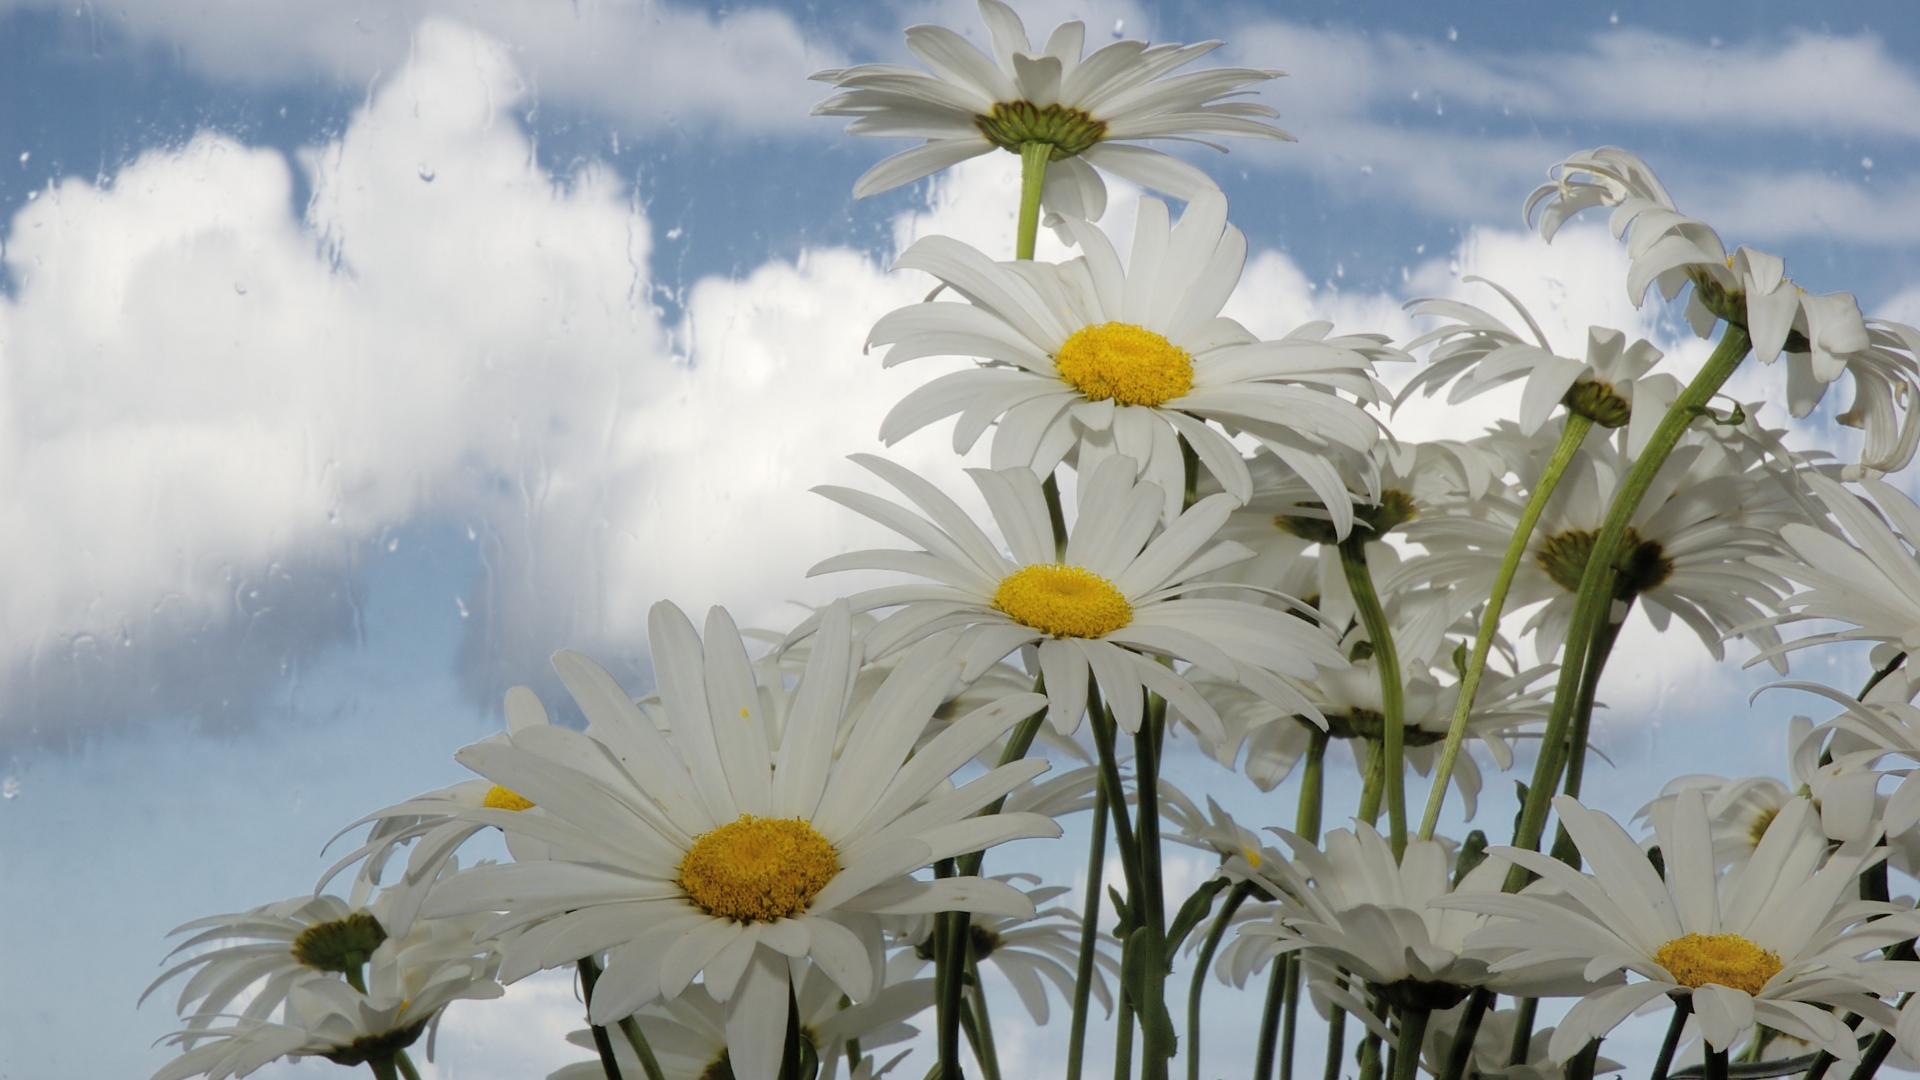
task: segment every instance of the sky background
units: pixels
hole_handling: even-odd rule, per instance
[[[645,610],[659,598],[772,627],[860,582],[803,579],[825,555],[893,540],[806,490],[866,480],[843,455],[872,450],[885,409],[946,362],[925,360],[885,373],[860,347],[874,319],[927,293],[928,279],[885,269],[913,237],[943,232],[1010,253],[1017,166],[1007,154],[856,204],[853,179],[906,142],[853,139],[807,110],[826,93],[807,74],[851,62],[907,61],[901,29],[931,20],[983,39],[972,4],[661,4],[500,0],[125,0],[117,5],[0,1],[0,913],[0,1080],[146,1076],[171,1056],[149,1044],[173,1028],[167,1000],[134,1007],[178,923],[311,889],[326,837],[365,811],[461,778],[452,750],[498,728],[501,691],[522,682],[571,715],[544,658],[562,646],[587,650],[639,692],[647,688]],[[1067,17],[1087,20],[1090,40],[1227,41],[1211,62],[1288,70],[1260,94],[1299,141],[1178,150],[1219,178],[1253,253],[1229,313],[1270,337],[1317,317],[1403,339],[1418,331],[1399,305],[1422,294],[1492,300],[1459,277],[1493,276],[1525,298],[1562,352],[1577,353],[1594,322],[1655,339],[1684,371],[1705,355],[1668,313],[1636,310],[1622,288],[1625,256],[1593,221],[1544,246],[1519,223],[1521,199],[1567,152],[1618,143],[1649,160],[1684,210],[1770,251],[1811,291],[1853,290],[1866,311],[1920,322],[1920,25],[1885,3],[1682,5],[1379,3],[1018,4],[1035,39]],[[1746,701],[1769,678],[1635,621],[1609,671],[1593,800],[1624,815],[1677,772],[1780,773],[1786,716],[1819,704],[1781,692]],[[454,1008],[430,1076],[533,1077],[581,1055],[560,1040],[580,1014],[564,978],[522,983],[503,1004]],[[1186,754],[1173,774],[1254,824],[1291,824],[1292,790],[1269,795]],[[1214,990],[1209,1072],[1244,1069],[1258,996]],[[1512,402],[1406,412],[1395,428],[1407,437],[1471,437]],[[890,452],[965,496],[942,424]],[[1056,1031],[1019,1033],[1003,1000],[1003,1035],[1039,1076],[1057,1071]],[[1794,673],[1851,688],[1865,675],[1860,656],[1806,655]],[[1830,424],[1840,394],[1794,431],[1797,445],[1850,445]],[[1779,400],[1780,372],[1750,370],[1732,388],[1745,401]],[[1057,862],[1059,849],[1024,844],[989,860],[1003,871]],[[1495,776],[1478,824],[1499,835],[1512,808]],[[1116,183],[1106,224],[1125,236],[1137,191]],[[1655,1034],[1629,1030],[1607,1054],[1638,1061]],[[318,1076],[320,1062],[260,1076]]]

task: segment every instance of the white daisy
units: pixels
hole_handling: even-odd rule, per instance
[[[267,1019],[285,1003],[288,993],[303,982],[337,977],[351,971],[353,980],[360,980],[366,962],[390,934],[376,913],[331,895],[303,895],[238,913],[213,916],[188,922],[169,934],[193,933],[169,954],[168,960],[190,950],[190,955],[161,974],[141,996],[141,1003],[159,986],[188,971],[195,972],[182,989],[175,1008],[191,1029],[209,1025],[237,999],[248,994],[243,1019]]]
[[[1641,1007],[1663,996],[1690,996],[1698,1026],[1709,1047],[1724,1052],[1758,1022],[1850,1061],[1859,1057],[1853,1033],[1836,1015],[1849,1010],[1890,1031],[1898,1018],[1886,998],[1920,988],[1920,970],[1878,959],[1877,950],[1913,937],[1920,923],[1910,909],[1851,899],[1859,873],[1884,855],[1869,839],[1847,843],[1831,854],[1806,800],[1796,799],[1778,813],[1746,866],[1724,874],[1716,871],[1711,829],[1702,793],[1684,789],[1657,830],[1665,868],[1664,881],[1641,849],[1614,820],[1563,795],[1553,805],[1593,874],[1585,874],[1550,856],[1518,848],[1496,848],[1496,853],[1543,877],[1552,891],[1454,896],[1440,902],[1501,917],[1470,937],[1474,946],[1515,950],[1494,964],[1495,971],[1539,962],[1578,962],[1591,977],[1626,971],[1641,979],[1590,992],[1570,1009],[1551,1041],[1550,1058],[1564,1061]]]
[[[1805,516],[1791,478],[1783,477],[1738,442],[1697,430],[1684,436],[1634,514],[1623,551],[1616,600],[1639,602],[1658,631],[1676,617],[1693,629],[1716,659],[1724,657],[1723,639],[1744,636],[1764,651],[1778,644],[1778,634],[1768,623],[1788,585],[1777,573],[1750,559],[1780,552],[1780,528]],[[1633,463],[1617,443],[1593,436],[1584,443],[1546,507],[1513,580],[1507,609],[1515,611],[1544,602],[1524,626],[1523,633],[1538,633],[1536,652],[1550,656],[1564,639],[1586,560],[1613,496]],[[1448,586],[1463,599],[1487,595],[1524,506],[1527,485],[1535,479],[1545,455],[1515,450],[1533,471],[1518,487],[1495,490],[1469,513],[1425,516],[1406,531],[1428,551],[1386,584],[1389,589],[1405,588],[1416,581]],[[1558,439],[1557,422],[1528,439],[1516,434],[1497,436],[1538,450]],[[1616,622],[1626,610],[1616,604]]]
[[[1518,1009],[1488,1010],[1483,1016],[1476,1034],[1466,1075],[1477,1074],[1490,1080],[1564,1080],[1566,1068],[1548,1057],[1548,1050],[1555,1027],[1549,1026],[1535,1029],[1530,1037],[1525,1061],[1519,1065],[1510,1064],[1513,1043],[1519,1016]],[[1435,1077],[1443,1076],[1464,1013],[1468,1006],[1463,1004],[1448,1010],[1433,1012],[1422,1047],[1422,1062]],[[1623,1070],[1623,1064],[1601,1057],[1595,1064],[1594,1075],[1602,1075]]]
[[[280,1023],[245,1015],[222,1027],[191,1027],[168,1038],[169,1043],[187,1047],[182,1056],[156,1072],[151,1080],[179,1080],[204,1074],[211,1080],[243,1076],[279,1058],[318,1056],[348,1067],[378,1061],[392,1073],[393,1059],[427,1033],[427,1057],[432,1058],[432,1035],[446,1006],[457,1000],[498,998],[504,992],[494,976],[500,959],[491,944],[474,944],[477,927],[482,918],[418,919],[409,937],[385,939],[367,958],[363,990],[337,977],[302,981],[289,988]]]
[[[1802,476],[1831,514],[1845,537],[1804,521],[1784,522],[1779,531],[1796,558],[1767,554],[1754,558],[1755,564],[1799,583],[1803,587],[1783,601],[1793,613],[1776,620],[1782,624],[1817,618],[1850,624],[1851,628],[1782,642],[1776,650],[1782,652],[1838,641],[1867,640],[1910,653],[1920,653],[1920,561],[1912,549],[1920,540],[1920,506],[1899,490],[1878,480],[1861,481],[1871,499],[1863,499],[1830,478],[1810,470]]]
[[[317,894],[348,866],[359,865],[352,890],[357,903],[382,882],[387,862],[400,848],[412,845],[402,877],[385,890],[383,920],[395,935],[407,935],[427,892],[463,843],[487,827],[459,818],[463,811],[482,808],[538,812],[530,801],[510,790],[480,779],[425,793],[366,815],[336,832],[326,846],[362,825],[373,823],[365,843],[333,864],[314,887]],[[548,725],[549,717],[533,691],[524,686],[510,689],[505,696],[504,711],[509,733]],[[547,857],[547,847],[541,842],[510,834],[505,838],[511,854],[518,862]]]
[[[869,1002],[843,1007],[841,989],[816,966],[808,965],[796,982],[795,996],[800,1018],[800,1034],[819,1062],[818,1080],[833,1080],[852,1040],[864,1051],[905,1042],[920,1032],[906,1021],[934,1005],[934,987],[931,978],[888,983]],[[635,1017],[664,1074],[664,1080],[720,1080],[733,1077],[726,1035],[726,1008],[697,983],[673,1000],[650,1003]],[[548,1080],[605,1080],[603,1064],[597,1059],[575,1063],[549,1074]],[[636,1080],[646,1076],[642,1063],[624,1037],[609,1040],[624,1077]],[[567,1035],[568,1042],[597,1053],[591,1030],[578,1030]]]
[[[1378,423],[1335,390],[1372,402],[1385,396],[1371,374],[1374,360],[1404,357],[1375,335],[1326,338],[1328,324],[1313,323],[1278,341],[1263,341],[1219,313],[1238,282],[1247,247],[1241,232],[1227,223],[1225,197],[1208,193],[1189,203],[1176,228],[1158,200],[1142,199],[1129,262],[1125,268],[1104,232],[1082,221],[1067,221],[1083,255],[1064,264],[996,261],[958,240],[934,235],[915,242],[895,264],[936,276],[968,303],[925,302],[897,310],[876,323],[868,343],[891,345],[885,365],[938,354],[978,357],[983,366],[941,376],[907,395],[884,420],[880,436],[890,444],[933,422],[958,412],[953,444],[963,454],[992,425],[992,467],[1029,466],[1044,476],[1070,457],[1084,476],[1113,454],[1131,457],[1164,494],[1169,519],[1179,512],[1184,486],[1183,436],[1224,489],[1244,501],[1252,494],[1248,469],[1227,433],[1249,433],[1309,479],[1340,523],[1346,494],[1323,459],[1335,447],[1364,453],[1377,439]]]
[[[603,729],[603,743],[559,727],[536,728],[462,749],[457,760],[542,807],[540,816],[485,809],[465,811],[466,819],[550,842],[552,859],[468,870],[434,886],[427,912],[498,911],[487,932],[525,931],[505,952],[501,973],[508,979],[605,953],[607,958],[592,999],[591,1020],[603,1026],[683,991],[697,975],[725,1007],[732,1069],[743,1080],[771,1080],[781,1065],[790,959],[811,958],[852,1000],[865,1001],[878,987],[882,955],[876,914],[961,910],[1031,915],[1026,897],[1003,883],[973,877],[923,881],[907,876],[937,861],[1023,837],[1060,835],[1052,820],[1027,812],[974,817],[975,812],[1048,768],[1044,760],[1017,761],[953,789],[948,777],[990,741],[1045,704],[1037,694],[1007,696],[960,720],[908,758],[929,717],[954,688],[960,665],[937,640],[903,659],[857,719],[845,753],[835,760],[831,749],[861,660],[845,602],[835,602],[818,621],[817,639],[778,753],[767,747],[759,688],[738,632],[724,609],[712,609],[703,641],[679,608],[661,602],[649,614],[649,640],[668,732],[664,734],[607,672],[575,653],[561,653],[555,665],[584,713]]]
[[[1429,398],[1451,383],[1447,401],[1454,405],[1517,379],[1526,379],[1518,419],[1521,432],[1531,436],[1562,403],[1606,428],[1629,427],[1628,451],[1636,456],[1680,390],[1680,382],[1670,374],[1647,374],[1664,354],[1644,339],[1629,343],[1622,332],[1599,326],[1590,327],[1585,361],[1555,354],[1531,314],[1508,291],[1483,278],[1467,277],[1493,287],[1512,304],[1534,337],[1530,342],[1488,312],[1460,301],[1427,298],[1408,303],[1413,314],[1456,319],[1407,342],[1408,350],[1435,343],[1427,364],[1395,396],[1396,409],[1420,390]]]
[[[966,659],[962,680],[1035,642],[1052,721],[1062,732],[1075,730],[1085,710],[1090,677],[1125,731],[1138,730],[1146,689],[1160,694],[1194,723],[1218,731],[1217,717],[1186,679],[1156,659],[1165,656],[1238,681],[1277,704],[1311,715],[1312,707],[1281,675],[1309,675],[1316,663],[1337,668],[1343,660],[1320,628],[1273,608],[1224,597],[1193,579],[1249,555],[1239,544],[1210,542],[1236,502],[1224,493],[1201,499],[1161,528],[1162,489],[1137,479],[1132,459],[1111,457],[1080,483],[1078,515],[1062,555],[1057,555],[1042,484],[1027,467],[971,471],[1012,553],[1004,555],[982,529],[936,487],[900,465],[860,454],[854,460],[905,494],[927,517],[858,490],[828,486],[815,490],[921,544],[921,551],[875,550],[838,555],[815,566],[809,574],[858,569],[905,571],[935,582],[876,588],[848,598],[856,611],[895,607],[864,640],[873,656],[883,657],[933,635],[964,629],[957,653]],[[803,623],[794,636],[810,632],[812,623]]]
[[[1041,886],[1039,878],[1026,873],[995,876],[1022,890],[1036,906],[1035,917],[978,916],[970,921],[969,932],[975,961],[992,965],[1008,980],[1036,1025],[1045,1025],[1051,1016],[1046,986],[1050,982],[1066,1001],[1073,998],[1081,933],[1081,914],[1060,905],[1047,906],[1072,891],[1064,886]],[[896,950],[888,960],[889,982],[917,977],[934,959],[931,917],[914,919],[901,936],[906,947]],[[1111,1016],[1114,1001],[1106,978],[1119,976],[1118,939],[1102,932],[1095,940],[1095,965],[1089,991]]]
[[[1551,181],[1530,194],[1523,215],[1530,220],[1536,207],[1541,207],[1540,231],[1548,241],[1565,221],[1584,208],[1603,205],[1615,208],[1609,225],[1617,238],[1630,230],[1628,292],[1637,306],[1654,284],[1668,301],[1691,283],[1686,316],[1703,338],[1721,318],[1745,328],[1757,358],[1771,365],[1783,351],[1788,356],[1787,400],[1793,416],[1805,417],[1842,373],[1853,373],[1856,396],[1840,422],[1866,429],[1866,441],[1856,475],[1873,475],[1906,467],[1920,442],[1920,420],[1913,413],[1914,394],[1920,393],[1920,330],[1881,320],[1864,320],[1852,294],[1810,295],[1786,278],[1780,257],[1743,246],[1729,257],[1717,233],[1705,223],[1681,214],[1644,160],[1615,146],[1576,154],[1550,169]]]
[[[858,179],[854,194],[864,197],[897,187],[999,147],[1017,154],[1031,142],[1051,147],[1044,196],[1047,205],[1072,217],[1098,219],[1106,203],[1105,187],[1092,165],[1184,200],[1218,188],[1203,171],[1159,151],[1128,144],[1141,139],[1203,140],[1206,135],[1291,140],[1292,136],[1263,121],[1279,116],[1269,107],[1242,100],[1250,86],[1282,75],[1270,70],[1224,68],[1167,76],[1220,46],[1221,42],[1151,46],[1137,40],[1116,41],[1083,58],[1085,27],[1078,20],[1056,27],[1042,50],[1035,51],[1017,14],[1000,0],[980,0],[980,12],[992,38],[993,56],[986,55],[953,30],[924,24],[906,30],[907,46],[933,73],[884,63],[821,71],[812,76],[842,91],[814,106],[813,114],[854,116],[847,130],[854,135],[925,138],[926,144],[886,159]]]

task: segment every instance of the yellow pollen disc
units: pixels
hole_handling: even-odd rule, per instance
[[[1054,359],[1057,370],[1063,380],[1093,401],[1112,399],[1120,405],[1157,406],[1188,393],[1194,384],[1191,356],[1158,333],[1132,324],[1111,322],[1077,329],[1063,344]]]
[[[1019,623],[1056,637],[1098,638],[1129,625],[1133,613],[1131,603],[1109,580],[1077,566],[1057,564],[1038,564],[1025,567],[1003,579],[995,592],[991,606]]]
[[[502,786],[496,785],[488,790],[483,800],[483,806],[487,808],[520,811],[531,808],[535,805],[532,801]]]
[[[1765,836],[1778,813],[1778,807],[1766,809],[1758,813],[1750,824],[1748,830],[1748,837],[1753,847],[1757,848]]]
[[[1256,868],[1260,866],[1262,861],[1262,857],[1258,851],[1252,847],[1242,846],[1241,851],[1251,866]]]
[[[799,914],[840,869],[832,846],[804,820],[743,817],[697,837],[680,863],[678,883],[693,901],[710,914],[743,922],[774,921]]]
[[[1757,995],[1783,966],[1779,956],[1758,946],[1741,936],[1732,934],[1703,935],[1689,934],[1661,945],[1652,958],[1672,975],[1677,983],[1695,989],[1708,984],[1720,985]]]

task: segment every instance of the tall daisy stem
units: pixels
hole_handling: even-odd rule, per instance
[[[1165,723],[1166,702],[1152,694],[1135,738],[1137,805],[1136,843],[1138,847],[1143,895],[1130,901],[1130,907],[1138,908],[1148,954],[1140,969],[1144,974],[1139,1011],[1142,1022],[1142,1080],[1165,1080],[1170,1059],[1176,1054],[1174,1034],[1166,1003],[1166,982],[1171,967],[1166,952],[1166,927],[1160,847],[1160,815],[1158,807],[1158,768]]]
[[[1243,881],[1233,887],[1213,921],[1196,960],[1190,983],[1187,1016],[1187,1080],[1200,1080],[1200,1052],[1202,1027],[1201,1004],[1207,975],[1220,944],[1235,914],[1252,892],[1252,884]]]
[[[1496,996],[1493,992],[1483,988],[1476,988],[1469,997],[1460,1022],[1455,1031],[1444,1065],[1444,1070],[1439,1080],[1461,1080],[1467,1073],[1480,1027]]]
[[[1367,564],[1364,536],[1356,531],[1338,544],[1340,559],[1356,610],[1368,634],[1380,680],[1383,718],[1380,753],[1391,846],[1396,860],[1403,855],[1408,839],[1405,800],[1404,722],[1405,714],[1401,671],[1390,628]]]
[[[1624,622],[1624,612],[1621,619],[1615,621],[1609,609],[1605,624],[1595,631],[1588,654],[1579,694],[1565,770],[1563,793],[1575,798],[1580,797],[1589,743],[1592,715],[1599,682]],[[1580,854],[1563,822],[1557,828],[1552,854],[1577,870],[1580,866]]]
[[[1720,342],[1701,370],[1676,398],[1622,482],[1589,555],[1577,595],[1552,708],[1528,796],[1515,830],[1514,845],[1537,850],[1568,747],[1568,737],[1593,631],[1597,628],[1596,609],[1603,617],[1613,602],[1617,564],[1628,526],[1659,471],[1690,425],[1747,355],[1751,343],[1744,327],[1727,323]],[[1507,891],[1517,891],[1527,881],[1527,872],[1516,865],[1506,881]]]
[[[954,932],[957,912],[943,912],[935,917],[933,935],[935,950],[935,986],[937,1067],[940,1080],[961,1080],[963,1075],[960,1064],[959,1045],[962,1027],[960,1012],[964,965],[962,947],[967,935],[967,927],[962,923],[957,936]],[[956,877],[957,869],[953,859],[942,859],[935,863],[935,878]]]
[[[421,1080],[420,1075],[405,1050],[401,1050],[396,1053],[394,1060],[397,1068],[403,1080]]]
[[[1295,954],[1289,953],[1274,958],[1271,962],[1268,986],[1262,1009],[1253,1080],[1271,1080],[1275,1064],[1280,1025],[1289,977],[1295,962]]]
[[[1097,783],[1094,794],[1086,885],[1074,990],[1066,1074],[1066,1080],[1081,1080],[1091,990],[1096,973],[1096,953],[1099,937],[1098,923],[1103,901],[1103,874],[1105,866],[1108,794],[1104,783]]]
[[[665,1073],[655,1055],[636,1018],[631,1015],[622,1019],[617,1024],[639,1059],[648,1080],[665,1080]]]
[[[1402,1008],[1398,1045],[1394,1063],[1393,1080],[1417,1080],[1422,1045],[1430,1017],[1430,1010],[1415,1008]]]
[[[1021,145],[1022,183],[1016,243],[1016,259],[1029,260],[1034,258],[1040,215],[1041,195],[1053,148],[1052,143],[1028,142]]]
[[[1667,1031],[1648,1080],[1666,1080],[1688,1018],[1692,1011],[1691,995],[1679,995],[1674,997],[1674,1011]]]
[[[1322,1080],[1340,1080],[1346,1050],[1345,1035],[1346,1012],[1335,1005],[1328,1026],[1328,1042]]]
[[[971,1005],[977,1034],[976,1056],[980,1063],[985,1080],[1002,1080],[996,1046],[988,1009],[988,1002],[983,980],[973,951],[970,947],[967,951],[967,971],[972,981]]]
[[[1715,1050],[1709,1044],[1705,1049],[1703,1074],[1706,1080],[1728,1080],[1728,1052],[1724,1050]]]
[[[590,1031],[601,1062],[605,1080],[624,1080],[607,1030],[604,1026],[590,1024]],[[590,1015],[593,990],[600,973],[597,962],[589,956],[576,962],[581,982],[583,1002]]]
[[[399,1080],[399,1075],[393,1057],[389,1056],[368,1058],[366,1063],[373,1073],[377,1080]]]
[[[1466,734],[1468,721],[1510,588],[1534,530],[1550,498],[1592,426],[1593,419],[1569,411],[1563,432],[1534,487],[1519,519],[1500,566],[1479,625],[1466,671],[1462,675],[1455,709],[1435,772],[1418,835],[1424,841],[1433,837],[1451,777]]]

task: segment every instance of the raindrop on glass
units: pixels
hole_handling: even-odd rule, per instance
[[[1112,30],[1112,36],[1116,39],[1121,38],[1124,33],[1125,25],[1124,19],[1117,19]]]
[[[423,182],[431,183],[435,180],[436,174],[432,168],[425,164],[418,165],[418,175]]]
[[[16,798],[20,792],[20,782],[18,776],[10,776],[0,783],[0,797],[10,800]]]

